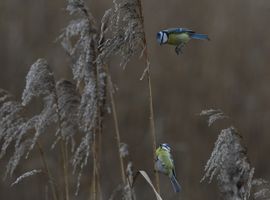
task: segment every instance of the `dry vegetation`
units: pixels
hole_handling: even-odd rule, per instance
[[[153,198],[160,199],[170,199],[160,192],[159,175],[152,176],[153,168],[134,171],[128,144],[122,142],[121,137],[126,134],[120,131],[115,95],[116,89],[110,73],[112,58],[116,56],[120,57],[120,64],[124,69],[133,57],[143,58],[145,71],[141,71],[142,75],[141,80],[146,80],[147,95],[148,101],[145,103],[149,112],[147,114],[149,129],[148,145],[152,147],[153,155],[153,162],[156,143],[156,136],[149,52],[145,31],[142,5],[140,0],[113,0],[113,8],[107,9],[99,23],[95,18],[82,0],[69,0],[66,9],[72,18],[57,40],[61,44],[69,58],[72,75],[72,80],[57,80],[47,60],[42,58],[32,64],[26,77],[26,84],[21,97],[21,101],[17,101],[8,91],[0,89],[0,142],[1,146],[0,159],[7,158],[6,169],[3,174],[5,181],[10,178],[14,180],[10,185],[15,188],[27,179],[33,176],[42,177],[47,180],[39,187],[50,188],[40,195],[40,199],[67,200],[80,198],[94,200],[109,197],[110,200],[115,199],[135,200],[141,189],[139,177],[143,177],[150,186],[143,186],[151,191]],[[211,155],[205,166],[205,173],[202,179],[211,182],[215,178],[222,198],[228,200],[270,199],[270,193],[269,184],[266,180],[254,178],[255,167],[253,167],[248,158],[247,149],[242,143],[243,138],[232,125],[221,130]],[[118,171],[121,176],[121,182],[113,186],[114,190],[108,194],[104,192],[103,182],[101,181],[102,169],[110,170],[110,166],[102,167],[101,156],[107,152],[102,151],[102,140],[104,132],[105,117],[114,122],[114,130],[110,132],[116,140],[116,149],[119,165]],[[209,126],[215,125],[216,121],[229,119],[221,110],[203,110],[200,115],[207,116]],[[33,151],[37,152],[40,159],[40,168],[32,168],[20,175],[15,173],[18,166],[35,159]],[[56,165],[52,165],[51,154],[55,154],[62,160],[56,168],[61,168],[61,174],[53,172]],[[39,102],[43,107],[36,114],[31,105],[32,102]],[[82,180],[82,176],[87,176],[88,182]],[[45,135],[50,135],[50,141]],[[145,171],[149,172],[151,179]],[[85,196],[80,196],[81,192]],[[180,194],[177,198],[182,198]]]
[[[77,0],[69,0],[66,10],[74,17],[58,38],[70,58],[74,83],[67,80],[56,81],[54,75],[45,59],[39,59],[31,66],[26,78],[26,85],[22,95],[22,102],[14,102],[8,92],[1,90],[1,136],[3,140],[1,158],[5,155],[7,148],[15,142],[15,150],[8,163],[5,177],[13,175],[14,171],[19,164],[22,158],[28,158],[31,150],[37,145],[43,162],[43,171],[48,177],[48,182],[51,188],[51,195],[54,200],[63,199],[70,200],[69,181],[69,163],[73,168],[72,173],[77,176],[77,187],[75,195],[79,193],[80,181],[84,168],[88,166],[89,157],[93,158],[93,172],[89,199],[102,199],[100,180],[100,163],[98,145],[102,135],[103,119],[107,111],[107,94],[109,93],[115,125],[123,183],[116,189],[121,191],[123,199],[134,199],[135,195],[132,188],[133,184],[133,174],[130,161],[125,167],[123,159],[128,155],[127,145],[121,143],[113,94],[113,87],[109,72],[108,62],[111,56],[120,55],[122,59],[121,65],[125,67],[131,58],[146,51],[146,43],[143,25],[141,6],[139,1],[129,0],[114,0],[114,7],[106,11],[99,27],[83,1]],[[59,146],[62,163],[62,176],[57,178],[52,176],[50,167],[47,162],[40,139],[41,135],[48,133],[50,125],[54,127],[55,137],[51,144],[52,148]],[[43,108],[41,112],[29,118],[23,117],[23,110],[27,109],[33,98],[40,98],[43,104]],[[33,169],[18,177],[12,186],[18,183],[27,177],[41,173],[40,169]],[[59,192],[57,180],[63,178],[65,183],[59,187],[64,190]],[[150,80],[150,69],[147,65],[147,76]],[[151,124],[153,124],[154,114],[150,112]],[[142,171],[143,176],[152,184],[147,175]],[[150,105],[152,110],[152,101],[150,97]],[[153,140],[154,148],[157,144]],[[148,81],[150,88],[152,82]],[[152,130],[153,138],[155,133]]]

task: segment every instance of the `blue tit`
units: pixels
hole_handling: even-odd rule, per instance
[[[175,51],[177,54],[178,55],[180,54],[178,53],[183,53],[182,50],[182,49],[191,39],[206,40],[210,40],[207,34],[200,34],[193,31],[189,29],[185,28],[169,28],[171,29],[163,30],[157,33],[157,40],[160,45],[165,44],[175,45],[176,46]]]
[[[160,145],[156,150],[156,154],[155,169],[157,171],[168,176],[170,178],[173,188],[175,192],[180,192],[181,188],[181,187],[176,178],[174,163],[171,153],[171,149],[169,145],[165,143],[161,144]]]

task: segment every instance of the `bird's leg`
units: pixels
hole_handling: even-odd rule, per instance
[[[177,54],[178,56],[180,52],[182,55],[183,53],[182,49],[185,45],[185,43],[180,43],[180,44],[176,46],[175,51]]]
[[[175,50],[175,51],[178,56],[181,51],[180,46],[181,44],[177,46],[176,45]]]

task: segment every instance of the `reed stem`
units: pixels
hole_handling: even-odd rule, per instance
[[[115,102],[113,93],[114,89],[113,90],[113,85],[110,74],[109,73],[108,66],[104,67],[106,68],[108,79],[109,93],[111,101],[112,110],[114,123],[116,137],[118,149],[119,159],[120,160],[121,174],[123,184],[126,185],[126,177],[125,173],[124,162],[120,152],[121,145],[121,141],[119,127],[118,117],[117,114]]]
[[[60,137],[61,142],[60,147],[61,145],[61,153],[63,164],[63,170],[64,180],[65,200],[69,200],[69,189],[68,176],[68,172],[67,159],[68,161],[67,154],[67,147],[65,143],[65,139],[63,134],[62,121],[60,113],[60,109],[58,95],[56,91],[55,92],[55,96],[56,108],[56,112],[57,116],[58,126]]]
[[[68,200],[69,200],[69,189],[68,174],[68,170],[67,159],[68,161],[67,154],[67,147],[63,139],[61,139],[61,151],[63,163],[64,180],[65,190],[65,199]]]
[[[141,79],[143,79],[144,75],[146,75],[147,79],[148,88],[149,96],[148,100],[149,102],[149,109],[150,109],[149,113],[150,129],[150,133],[152,138],[152,142],[153,160],[153,166],[155,169],[155,161],[156,157],[155,153],[156,149],[156,137],[155,128],[154,117],[153,102],[152,89],[151,78],[150,63],[149,59],[148,50],[144,26],[144,21],[142,3],[141,5],[141,0],[138,0],[138,4],[143,32],[143,44],[144,46],[143,55],[145,62],[146,66],[145,71]],[[155,186],[158,193],[160,193],[160,186],[159,179],[159,175],[155,170]]]
[[[53,177],[49,168],[48,165],[45,155],[45,154],[41,145],[39,141],[37,143],[38,148],[41,158],[43,165],[47,175],[48,175],[49,180],[49,184],[51,188],[53,197],[54,200],[58,200],[59,199],[59,195],[58,197],[56,186],[55,186]]]

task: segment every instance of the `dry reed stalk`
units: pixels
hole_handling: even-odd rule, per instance
[[[98,127],[98,133],[97,137],[95,141],[95,145],[96,161],[96,168],[95,166],[96,174],[96,183],[97,199],[100,200],[102,199],[101,189],[100,178],[100,154],[101,144],[102,128],[102,114],[99,110]]]
[[[108,78],[108,83],[109,91],[111,102],[113,116],[115,131],[118,148],[119,157],[121,170],[121,174],[123,185],[126,185],[126,178],[124,164],[123,157],[122,157],[120,152],[121,142],[119,128],[118,116],[117,115],[115,102],[113,92],[114,91],[112,82],[111,77],[109,73],[108,66],[105,66],[107,72]]]
[[[55,97],[56,111],[58,126],[58,128],[60,136],[61,143],[60,146],[61,150],[62,164],[64,179],[64,186],[65,200],[69,200],[69,191],[68,174],[68,168],[67,159],[68,161],[67,154],[67,147],[65,143],[65,139],[62,126],[63,121],[61,118],[59,100],[58,95],[55,89],[53,92]]]
[[[99,139],[101,137],[102,131],[102,121],[103,115],[102,108],[105,104],[105,99],[104,101],[100,101],[99,96],[99,90],[97,89],[95,90],[98,103],[97,114],[97,122],[93,136],[93,159],[94,163],[93,172],[93,192],[94,196],[93,198],[94,200],[98,199],[102,196],[100,192],[101,192],[99,188],[100,183],[100,179],[99,160],[99,153],[98,149]],[[100,88],[99,82],[100,80],[99,73],[99,69],[97,63],[94,63],[93,68],[94,66],[94,75],[96,88]],[[92,44],[92,49],[96,51],[93,51],[92,55],[95,59],[97,57],[96,53],[97,50],[95,44]]]
[[[43,150],[43,149],[39,141],[37,141],[37,144],[41,159],[47,175],[48,175],[49,181],[50,186],[52,191],[53,197],[54,200],[58,200],[59,199],[59,195],[57,193],[57,189],[55,185],[53,180],[54,180],[50,170],[48,166],[48,164],[46,160],[45,153]]]
[[[100,125],[101,121],[99,118],[99,125],[96,130],[97,130],[93,135],[92,153],[93,155],[93,166],[92,177],[92,181],[90,185],[90,189],[89,200],[96,200],[96,199],[100,200],[102,196],[101,194],[100,181],[100,177],[99,162],[100,164],[99,155],[99,150],[98,146],[100,145],[101,130],[101,126]]]
[[[92,148],[93,154],[93,173],[92,177],[93,175],[92,180],[92,196],[90,193],[90,197],[92,200],[96,200],[96,174],[97,163],[96,148],[96,135],[94,132],[93,137],[93,144],[92,146],[93,150]]]
[[[61,145],[60,143],[61,149],[61,153],[63,165],[62,168],[63,166],[64,181],[65,195],[65,199],[68,200],[69,200],[69,190],[68,173],[68,168],[67,159],[68,161],[67,154],[67,148],[64,140],[62,138],[61,140]]]
[[[152,89],[151,78],[150,63],[149,59],[148,50],[144,26],[144,21],[142,3],[141,5],[141,0],[138,0],[138,4],[140,15],[143,33],[143,42],[144,46],[143,55],[145,61],[146,67],[144,72],[141,78],[141,81],[144,77],[145,74],[147,78],[148,89],[149,95],[149,104],[150,114],[149,118],[150,122],[150,131],[152,139],[152,143],[153,159],[153,165],[155,168],[155,162],[156,154],[155,156],[156,146],[156,139],[155,126],[154,117],[153,102]],[[156,189],[160,194],[160,186],[159,179],[159,175],[155,170],[155,183]]]

